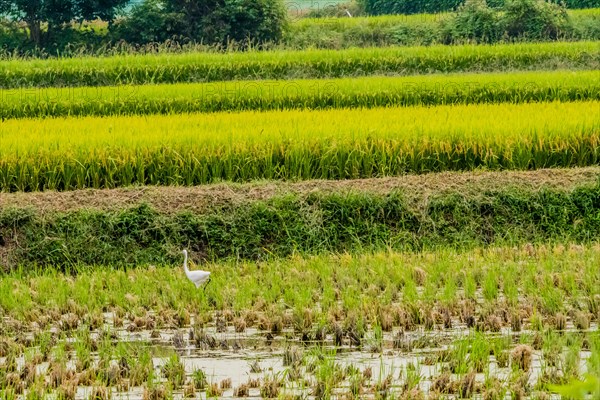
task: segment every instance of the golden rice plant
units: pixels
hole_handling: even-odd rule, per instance
[[[260,179],[348,179],[453,170],[494,169],[529,169],[594,165],[600,161],[600,101],[561,103],[454,105],[433,107],[379,108],[365,110],[341,109],[319,111],[293,110],[284,111],[200,114],[7,120],[0,127],[0,189],[5,191],[66,190],[81,188],[111,188],[136,184],[165,185],[194,185],[226,180],[239,182]]]

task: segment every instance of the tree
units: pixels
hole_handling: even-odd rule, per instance
[[[456,42],[464,42],[462,41],[481,43],[493,43],[498,41],[500,37],[500,30],[498,26],[498,17],[496,11],[488,6],[486,0],[466,0],[458,9],[456,15],[451,19],[444,23],[449,37],[445,38],[447,43]]]
[[[111,21],[119,8],[127,4],[130,0],[0,0],[0,14],[14,20],[26,23],[30,40],[38,47],[42,47],[45,41],[49,39],[55,30],[60,29],[72,22],[81,22],[87,20],[101,19],[105,21]],[[46,27],[44,35],[42,26]]]
[[[287,15],[282,0],[148,0],[135,7],[129,16],[115,25],[112,30],[117,39],[123,39],[131,43],[142,44],[154,41],[163,41],[167,39],[174,39],[178,41],[194,41],[209,44],[226,45],[231,42],[242,43],[251,42],[256,43],[275,42],[281,39],[287,22]]]
[[[508,37],[512,39],[517,39],[524,38],[536,40],[558,39],[565,32],[569,30],[570,21],[566,9],[562,5],[545,0],[507,0],[505,5],[503,18],[504,22],[504,29]]]

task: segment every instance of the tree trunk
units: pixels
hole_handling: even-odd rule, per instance
[[[37,47],[41,47],[42,34],[41,33],[41,22],[36,20],[30,20],[26,22],[29,29],[29,36],[31,40]]]

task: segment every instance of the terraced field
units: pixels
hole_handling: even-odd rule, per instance
[[[348,399],[504,399],[597,398],[600,379],[600,167],[600,42],[407,48],[129,56],[0,62],[0,191],[0,399],[109,399],[217,398]],[[184,277],[181,249],[188,248],[194,265],[212,272],[210,284],[199,290]]]

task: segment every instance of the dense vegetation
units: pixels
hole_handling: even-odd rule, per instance
[[[117,211],[81,210],[40,215],[38,211],[22,207],[5,209],[0,215],[0,232],[5,243],[19,243],[18,247],[9,247],[8,265],[24,262],[65,268],[86,265],[124,266],[157,262],[174,262],[180,257],[169,250],[185,244],[209,260],[228,258],[257,259],[321,252],[366,251],[388,248],[399,250],[419,250],[450,246],[461,248],[493,244],[497,245],[539,241],[582,242],[598,241],[600,229],[600,183],[569,191],[545,189],[540,191],[530,191],[511,188],[484,191],[478,195],[455,192],[436,193],[410,204],[403,193],[394,191],[386,195],[375,194],[368,191],[276,196],[270,199],[212,206],[201,212],[184,211],[173,214],[161,214],[145,204]]]
[[[123,16],[114,20],[116,0],[95,8],[87,2],[66,1],[66,9],[57,14],[48,14],[33,8],[23,12],[20,0],[5,0],[0,10],[0,16],[5,15],[10,19],[0,20],[0,46],[4,55],[78,56],[83,53],[104,55],[115,52],[154,51],[158,48],[177,52],[184,48],[216,49],[279,48],[337,48],[362,46],[453,44],[469,42],[495,43],[521,41],[600,40],[600,14],[595,10],[567,10],[554,3],[543,0],[509,1],[499,9],[489,7],[483,0],[469,0],[458,8],[456,13],[405,15],[384,17],[348,18],[341,5],[339,18],[290,18],[286,13],[280,0],[243,1],[231,0],[206,2],[205,7],[196,7],[194,2],[183,2],[172,0],[148,0],[134,7]],[[24,28],[28,24],[34,24],[36,28]],[[28,17],[29,13],[35,13],[35,18]],[[101,20],[89,21],[97,16]],[[324,12],[311,15],[328,15]]]
[[[600,48],[597,42],[579,42],[575,43],[547,43],[476,46],[469,45],[392,48],[351,49],[340,51],[312,50],[227,53],[186,52],[182,54],[120,55],[109,57],[86,57],[38,60],[16,60],[0,61],[0,88],[30,87],[95,86],[129,84],[133,85],[267,79],[334,78],[375,75],[410,75],[444,73],[525,70],[551,70],[559,68],[574,70],[591,70],[600,69]]]
[[[254,110],[258,111],[296,109],[366,108],[400,106],[427,105],[501,103],[600,100],[600,77],[596,71],[581,71],[574,75],[571,71],[559,71],[549,72],[530,72],[442,75],[411,77],[364,77],[360,79],[346,78],[327,80],[263,81],[238,81],[211,83],[129,86],[60,88],[39,89],[34,91],[27,89],[17,89],[6,92],[4,100],[0,105],[0,116],[5,119],[44,117],[171,114],[191,112],[216,112]]]
[[[436,1],[427,0],[360,0],[364,5],[367,12],[372,15],[393,14],[439,13],[457,9],[465,0],[434,0]],[[569,8],[575,9],[592,8],[600,7],[600,0],[565,0],[564,4]],[[499,8],[509,3],[522,2],[527,2],[531,0],[485,0],[489,6]]]
[[[597,9],[569,11],[567,21],[562,17],[548,25],[548,30],[531,29],[531,33],[527,32],[527,26],[521,25],[521,29],[512,31],[513,35],[522,32],[524,36],[509,38],[502,23],[508,22],[507,18],[500,18],[500,13],[493,10],[476,8],[468,8],[457,14],[450,13],[437,15],[425,14],[408,16],[400,15],[388,15],[375,17],[353,18],[313,18],[300,20],[292,24],[284,40],[284,46],[296,48],[316,47],[337,49],[350,47],[389,46],[393,45],[404,46],[465,43],[530,41],[543,40],[553,40],[547,35],[539,39],[539,34],[545,32],[554,34],[558,32],[561,40],[600,40],[600,14]],[[538,23],[537,28],[546,26]]]
[[[554,2],[469,0],[448,13],[350,18],[345,5],[309,16],[331,15],[337,18],[307,18],[289,23],[276,0],[148,0],[115,20],[118,0],[0,1],[0,12],[19,22],[1,24],[0,44],[7,53],[0,63],[0,396],[1,400],[108,400],[114,397],[151,399],[232,397],[405,400],[443,399],[530,400],[600,398],[600,270],[597,262],[600,252],[600,9],[567,10]],[[182,249],[212,273],[208,286],[194,288],[181,269]],[[452,7],[449,2],[387,1],[397,6]],[[99,21],[83,21],[104,8]],[[420,44],[409,48],[379,46]]]
[[[304,180],[309,179],[353,179],[455,170],[492,169],[531,169],[596,165],[600,162],[600,117],[597,112],[600,102],[591,102],[509,105],[493,105],[398,108],[378,108],[371,110],[346,109],[323,111],[246,112],[241,114],[184,115],[96,118],[77,118],[5,121],[0,128],[3,140],[0,146],[0,190],[7,191],[68,190],[86,188],[111,188],[133,185],[194,185],[223,181],[245,182],[260,179]]]

